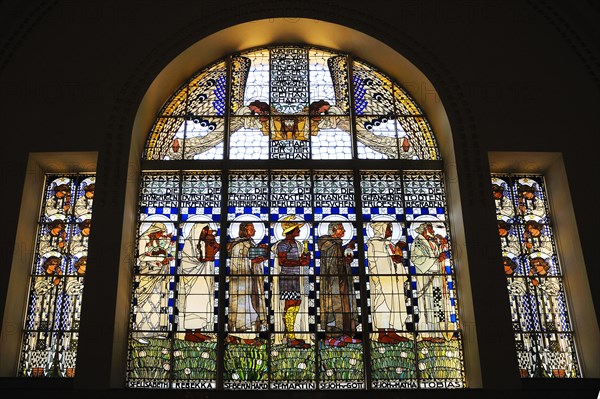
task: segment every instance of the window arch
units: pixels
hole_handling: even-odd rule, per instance
[[[464,381],[461,337],[441,159],[434,136],[423,112],[402,87],[366,62],[336,51],[313,47],[291,45],[259,48],[226,57],[193,75],[163,106],[149,134],[143,157],[147,171],[142,176],[131,324],[128,375],[129,386],[188,388],[321,389],[463,387]]]

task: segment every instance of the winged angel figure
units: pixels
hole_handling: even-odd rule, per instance
[[[355,130],[357,140],[365,146],[389,158],[412,159],[436,159],[433,137],[420,110],[401,88],[393,86],[389,79],[377,71],[359,62],[355,62],[353,71]],[[244,104],[244,96],[251,63],[250,58],[239,56],[232,59],[230,135],[243,128],[260,130],[264,136],[270,136],[271,141],[292,140],[307,141],[324,129],[334,129],[351,134],[351,121],[347,111],[350,107],[347,60],[346,56],[332,56],[327,61],[335,96],[335,104],[322,99],[314,101],[300,112],[290,113],[279,111],[266,102],[257,100]],[[148,159],[192,159],[224,142],[224,121],[226,90],[226,64],[220,63],[194,77],[188,86],[175,94],[163,111],[164,117],[159,117],[152,131],[148,149]],[[386,124],[396,118],[400,126],[398,135],[378,133],[378,127]],[[194,133],[183,133],[184,120],[193,121],[198,130]],[[185,141],[185,156],[182,149],[182,141]]]

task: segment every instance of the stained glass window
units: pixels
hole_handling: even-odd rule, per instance
[[[330,50],[299,46],[279,46],[246,51],[216,62],[194,76],[165,103],[151,131],[143,157],[150,170],[142,173],[127,378],[129,387],[274,390],[407,389],[465,387],[462,341],[441,161],[434,136],[425,116],[406,91],[381,72],[361,60]],[[178,171],[169,166],[176,159]]]
[[[372,66],[348,56],[327,50],[305,47],[287,46],[248,51],[217,62],[190,78],[167,102],[159,114],[149,136],[144,156],[147,160],[201,159],[223,159],[224,153],[232,159],[381,159],[440,160],[434,136],[425,116],[405,90]]]
[[[495,202],[498,228],[503,256],[503,265],[507,280],[514,332],[521,378],[567,378],[582,377],[576,352],[573,328],[570,320],[562,270],[553,233],[553,226],[543,176],[535,175],[493,175],[492,180],[492,189]]]
[[[38,225],[37,241],[34,256],[34,264],[31,271],[28,306],[23,333],[20,362],[18,372],[20,376],[35,377],[74,377],[76,368],[76,357],[84,278],[87,267],[88,242],[91,231],[92,209],[95,187],[95,176],[90,174],[74,175],[46,175],[43,198]]]

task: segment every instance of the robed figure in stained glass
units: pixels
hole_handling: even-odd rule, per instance
[[[267,323],[265,297],[263,263],[266,259],[267,250],[266,245],[257,246],[253,241],[256,231],[254,224],[248,221],[242,221],[239,225],[238,237],[227,244],[230,261],[229,304],[228,326],[230,332],[261,332],[267,330]],[[262,255],[255,255],[253,248],[260,248]]]
[[[65,215],[70,213],[72,196],[70,183],[69,179],[64,178],[60,178],[52,183],[53,187],[54,195],[48,199],[45,208],[45,216],[48,217],[58,215]]]
[[[528,217],[524,223],[523,242],[523,249],[526,254],[531,254],[535,252],[542,252],[548,256],[552,256],[553,252],[552,238],[545,233],[546,229],[544,224],[541,222],[541,218],[535,217]]]
[[[214,331],[214,262],[220,248],[215,236],[216,230],[211,223],[202,221],[193,224],[185,240],[181,255],[180,271],[179,308],[179,323],[186,331],[185,340],[200,342],[212,339],[200,331],[209,332]]]
[[[60,297],[64,297],[64,287],[62,259],[59,253],[53,251],[42,258],[42,269],[43,275],[37,276],[33,281],[32,294],[30,298],[30,310],[26,328],[40,330],[29,336],[28,342],[30,351],[28,362],[25,366],[35,377],[54,376],[54,367],[57,362],[57,343],[54,332],[60,328],[61,308],[57,303]]]
[[[427,275],[422,277],[420,287],[418,287],[418,297],[420,319],[418,325],[420,330],[430,331],[435,330],[442,330],[441,324],[443,317],[443,307],[442,303],[444,299],[441,294],[442,290],[440,286],[443,282],[436,278],[435,274],[441,273],[443,269],[443,263],[447,257],[448,243],[447,238],[434,230],[434,226],[435,222],[431,221],[419,223],[414,229],[415,236],[411,246],[411,251],[410,261],[415,265],[417,273]],[[443,338],[435,337],[434,341],[443,341]],[[439,228],[445,228],[441,224]]]
[[[518,195],[517,199],[518,203],[518,208],[520,215],[525,216],[546,217],[546,211],[544,203],[540,195],[540,190],[539,185],[534,179],[524,178],[518,181],[517,191]]]
[[[79,197],[75,205],[74,214],[76,218],[82,218],[91,216],[95,190],[95,178],[90,178],[83,182],[82,186],[83,192]]]
[[[140,252],[138,262],[140,281],[136,288],[137,305],[139,310],[136,315],[135,328],[142,331],[143,336],[166,335],[165,329],[167,325],[168,314],[166,312],[168,297],[168,282],[164,275],[169,275],[170,264],[174,257],[174,243],[172,233],[168,232],[166,223],[156,221],[150,224],[142,233],[139,239]]]
[[[508,190],[506,182],[502,180],[497,178],[492,178],[492,192],[495,204],[497,214],[498,218],[502,217],[508,219],[509,222],[514,216],[514,206],[509,196]]]
[[[56,251],[62,253],[66,253],[69,248],[69,244],[67,240],[67,223],[62,218],[57,218],[50,221],[46,227],[48,231],[40,237],[39,246],[39,253],[43,254],[52,251]]]
[[[392,222],[386,221],[379,221],[370,223],[373,233],[367,242],[367,253],[369,265],[369,274],[372,322],[374,330],[378,332],[377,341],[383,343],[395,343],[408,340],[408,338],[399,336],[395,331],[403,329],[401,316],[407,313],[404,298],[404,281],[400,281],[398,274],[403,274],[402,251],[407,244],[401,241],[393,245],[391,241],[393,226]]]
[[[518,236],[514,232],[515,229],[507,217],[502,217],[502,219],[497,219],[498,233],[501,240],[501,245],[503,253],[517,254],[521,252]]]
[[[342,241],[345,230],[342,222],[331,222],[328,226],[328,234],[320,237],[318,243],[321,254],[320,271],[320,292],[321,326],[326,332],[326,344],[332,346],[344,346],[348,343],[357,343],[362,341],[353,337],[357,330],[358,322],[358,317],[352,273],[350,265],[353,258],[352,250],[354,243],[350,243],[344,247]]]

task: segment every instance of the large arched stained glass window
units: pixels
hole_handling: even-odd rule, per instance
[[[434,136],[423,112],[405,90],[367,63],[333,51],[301,46],[278,46],[247,51],[214,63],[190,78],[163,106],[151,130],[144,153],[140,196],[137,252],[135,256],[128,373],[129,387],[228,389],[382,389],[464,387],[461,336],[442,165]]]

